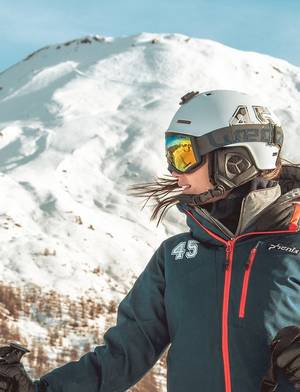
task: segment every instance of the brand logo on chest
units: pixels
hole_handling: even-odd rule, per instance
[[[274,249],[284,251],[293,254],[299,254],[300,250],[299,248],[291,247],[289,247],[278,243],[276,244],[271,244],[268,246],[268,250],[272,250]]]

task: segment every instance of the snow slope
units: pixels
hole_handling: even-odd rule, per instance
[[[168,216],[164,224],[158,227],[149,221],[150,211],[140,211],[141,202],[128,196],[126,190],[129,185],[149,180],[158,175],[167,174],[164,158],[164,131],[178,106],[181,96],[190,90],[235,89],[257,94],[268,101],[281,121],[286,132],[285,157],[300,161],[298,151],[300,106],[300,69],[283,60],[260,54],[240,51],[209,40],[197,39],[178,34],[157,34],[143,33],[135,36],[116,38],[93,36],[43,48],[0,74],[0,255],[2,264],[0,281],[21,286],[29,284],[76,298],[87,293],[104,301],[121,300],[162,240],[171,235],[186,229],[183,218],[175,208]]]
[[[0,240],[2,244],[0,252],[3,268],[0,276],[4,281],[19,282],[30,282],[74,295],[92,287],[96,292],[105,286],[90,273],[98,265],[126,289],[130,286],[128,276],[139,273],[154,250],[164,238],[182,228],[183,220],[175,209],[164,226],[157,229],[154,224],[149,224],[149,213],[140,212],[140,202],[126,196],[127,186],[166,172],[163,149],[163,132],[178,106],[179,99],[186,91],[231,88],[259,94],[269,101],[282,122],[287,133],[285,150],[288,157],[297,160],[297,150],[300,78],[299,69],[282,60],[259,54],[239,51],[209,40],[194,39],[180,34],[163,35],[145,33],[135,36],[119,38],[89,37],[42,49],[0,74],[0,167],[1,173],[0,190]],[[41,256],[45,248],[55,250],[56,256]]]

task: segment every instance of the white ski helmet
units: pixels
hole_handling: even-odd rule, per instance
[[[279,120],[260,98],[242,92],[231,90],[214,90],[201,93],[191,92],[183,96],[180,103],[181,106],[175,114],[166,132],[166,152],[170,170],[182,172],[193,171],[203,164],[203,157],[209,156],[209,171],[211,180],[216,187],[212,190],[199,195],[183,195],[187,199],[192,197],[194,201],[203,202],[245,183],[259,175],[261,171],[275,169],[283,142],[283,132]],[[187,164],[183,170],[178,169],[172,158],[172,153],[177,139],[184,136],[189,137],[190,147],[193,151],[193,158],[191,165]]]

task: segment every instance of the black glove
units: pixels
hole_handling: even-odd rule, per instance
[[[16,364],[0,364],[0,392],[34,392],[35,390],[34,384],[26,372],[21,362]]]
[[[22,357],[29,350],[17,344],[13,343],[9,346],[0,347],[0,392],[35,392],[35,387],[33,382],[29,377],[20,361]]]
[[[277,366],[281,369],[289,381],[290,383],[294,385],[296,391],[300,391],[300,340],[297,340],[291,344],[287,349],[283,351],[281,355],[279,355],[276,362]]]
[[[263,381],[261,392],[276,391],[278,372],[279,368],[293,386],[294,386],[296,391],[300,391],[300,326],[288,326],[280,330],[272,341],[271,346],[272,355],[271,358],[271,365]]]

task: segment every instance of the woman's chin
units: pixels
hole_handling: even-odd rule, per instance
[[[190,185],[182,185],[184,186],[180,186],[179,189],[183,194],[191,193],[193,193],[189,191],[192,189]]]
[[[183,190],[182,191],[183,194],[198,194],[196,195],[207,192],[209,190],[207,189],[198,189],[194,187],[190,187],[188,188],[187,188]]]
[[[185,194],[195,194],[197,193],[197,189],[196,191],[193,187],[188,187],[190,188],[186,188],[182,190],[182,193]]]

